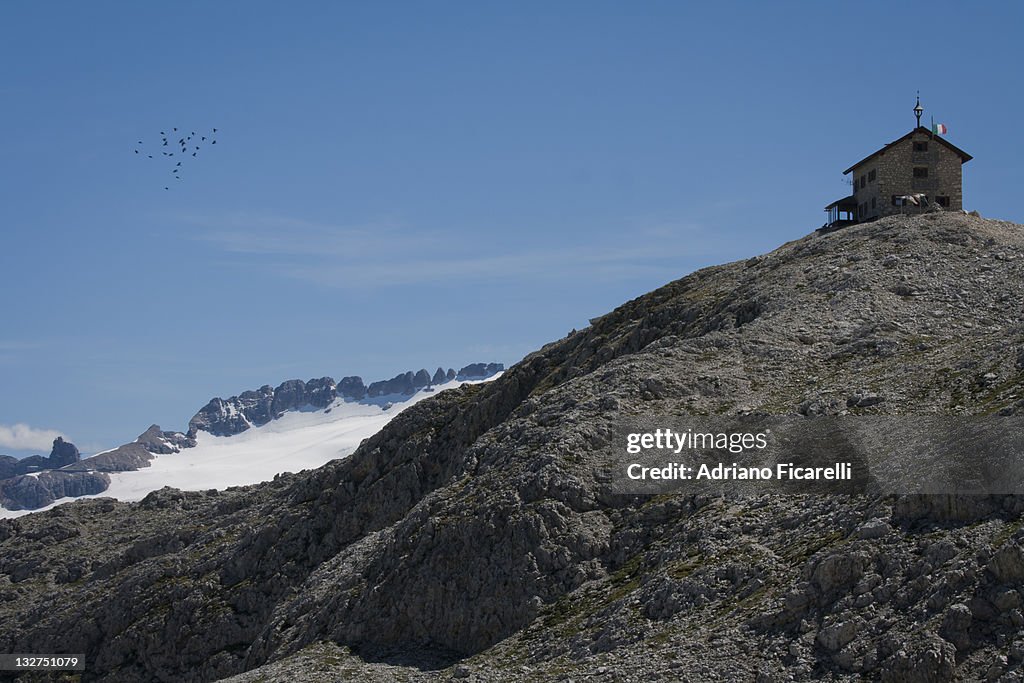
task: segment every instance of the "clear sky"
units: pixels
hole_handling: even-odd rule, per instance
[[[0,213],[0,270],[3,280],[0,338],[0,453],[46,452],[53,429],[91,452],[131,440],[152,423],[179,430],[208,399],[290,379],[358,374],[369,382],[413,369],[491,361],[510,363],[631,298],[703,266],[762,253],[822,225],[824,205],[848,193],[841,170],[912,128],[915,91],[920,90],[926,117],[948,125],[948,139],[976,157],[965,168],[965,206],[988,216],[1024,223],[1019,187],[1022,177],[1020,45],[1024,3],[718,2],[50,2],[0,2]],[[133,154],[141,139],[152,149],[169,127],[198,132],[218,129],[218,145],[204,148],[174,183],[166,161]]]

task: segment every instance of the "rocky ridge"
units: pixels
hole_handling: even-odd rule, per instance
[[[193,439],[198,431],[205,431],[217,436],[231,436],[242,432],[253,426],[260,426],[280,417],[285,411],[307,408],[324,409],[339,398],[359,401],[389,395],[411,395],[418,390],[455,379],[463,380],[482,379],[495,375],[505,368],[501,363],[473,363],[457,372],[450,368],[446,371],[439,367],[432,376],[426,369],[402,373],[389,380],[376,381],[367,386],[359,376],[344,377],[337,383],[329,376],[304,382],[296,379],[284,382],[276,388],[266,385],[257,390],[246,391],[226,399],[214,398],[189,421],[188,436]]]
[[[1016,415],[1024,408],[1024,226],[948,213],[888,218],[825,235],[811,234],[761,257],[701,270],[632,301],[527,357],[494,382],[445,391],[404,411],[346,460],[256,486],[221,492],[158,491],[135,506],[98,499],[0,523],[0,651],[86,651],[90,667],[83,680],[472,680],[747,680],[1020,681],[1024,662],[1024,496],[631,496],[611,492],[603,454],[618,419],[649,414],[907,415],[926,414]]]

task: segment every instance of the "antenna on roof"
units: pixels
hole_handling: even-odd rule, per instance
[[[920,120],[924,110],[920,104],[919,91],[917,91],[917,101],[914,110],[917,122],[916,128],[921,126]]]

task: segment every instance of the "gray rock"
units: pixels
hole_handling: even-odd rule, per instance
[[[410,395],[415,392],[414,379],[414,373],[408,372],[400,374],[389,380],[384,380],[371,383],[367,389],[367,396],[371,398],[388,395]]]
[[[413,376],[413,387],[417,389],[431,385],[431,376],[426,369],[421,369]]]
[[[503,364],[499,363],[474,363],[464,367],[457,373],[456,378],[462,380],[485,379],[504,370]]]
[[[1020,545],[1011,542],[1005,544],[995,552],[987,566],[998,582],[1008,584],[1024,582],[1024,548]]]
[[[847,407],[865,408],[877,405],[885,401],[885,398],[874,393],[867,391],[860,390],[853,393],[847,399]]]
[[[345,398],[356,400],[362,400],[366,395],[366,388],[361,377],[355,376],[343,377],[337,384],[337,394]]]
[[[159,426],[154,424],[135,440],[140,444],[150,453],[157,454],[169,454],[179,452],[185,448],[195,447],[195,439],[179,432],[162,431]],[[109,471],[119,471],[117,470],[105,470]]]
[[[308,405],[316,409],[322,409],[327,407],[335,401],[338,395],[334,381],[331,377],[325,377],[315,379],[311,379],[306,382],[305,389],[305,399]]]
[[[264,422],[277,418],[287,411],[296,410],[309,405],[307,398],[305,382],[294,378],[280,384],[273,392],[270,412],[266,415],[256,415],[255,424],[261,424],[260,419],[265,418]]]
[[[75,464],[64,467],[62,471],[81,472],[120,472],[133,471],[149,466],[153,458],[153,452],[143,443],[133,442],[104,453],[84,459]]]
[[[875,519],[867,522],[859,527],[855,533],[856,537],[862,539],[875,539],[883,537],[889,533],[891,528],[888,522],[882,519]]]
[[[868,557],[862,553],[838,553],[824,557],[814,567],[811,573],[811,581],[822,593],[827,594],[850,586],[860,579],[868,563]]]
[[[109,476],[103,473],[91,472],[72,472],[49,470],[40,473],[36,476],[20,475],[0,482],[0,504],[11,510],[33,510],[50,504],[59,498],[98,494],[106,490],[110,482]]]
[[[835,652],[839,650],[852,641],[857,636],[858,630],[858,624],[853,620],[846,620],[821,629],[818,633],[816,639],[819,644],[827,650]]]
[[[60,436],[54,440],[53,445],[49,458],[49,469],[55,469],[77,462],[80,458],[79,449],[72,444],[64,441]]]
[[[882,664],[881,680],[885,682],[924,683],[953,681],[956,664],[955,657],[955,649],[952,644],[933,636],[923,638],[901,649]]]
[[[19,459],[10,456],[0,455],[0,480],[15,476],[20,473]]]
[[[273,406],[274,390],[269,385],[265,385],[257,391],[246,391],[228,399],[214,398],[190,420],[188,435],[193,438],[198,431],[205,431],[217,436],[231,436],[245,431],[254,425],[259,426],[265,424],[274,418]]]
[[[969,649],[971,642],[969,631],[972,620],[972,611],[966,604],[958,603],[950,606],[945,612],[939,633],[944,638],[954,644],[958,650],[965,651]]]

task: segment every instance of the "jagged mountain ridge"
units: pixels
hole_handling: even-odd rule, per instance
[[[693,495],[651,497],[614,495],[601,474],[614,420],[655,411],[689,414],[767,413],[812,414],[1018,413],[1024,406],[1024,324],[1020,307],[1024,249],[1023,226],[946,214],[885,219],[825,236],[809,235],[760,258],[705,269],[630,302],[581,330],[530,355],[493,383],[450,390],[406,410],[344,461],[242,490],[214,493],[160,491],[137,505],[91,500],[0,526],[0,647],[9,652],[60,648],[87,652],[92,680],[211,680],[242,672],[234,681],[284,680],[318,672],[367,680],[432,680],[454,676],[488,680],[548,680],[569,674],[623,680],[946,680],[1016,675],[1024,658],[1020,586],[1024,579],[1021,496],[850,497],[764,496],[740,500]]]
[[[252,426],[260,426],[278,417],[288,410],[296,410],[308,407],[324,409],[339,397],[358,401],[368,397],[373,398],[389,395],[411,395],[417,390],[453,380],[478,380],[492,376],[505,368],[502,363],[473,363],[456,372],[452,367],[445,371],[439,366],[433,376],[425,369],[402,373],[389,380],[376,381],[367,386],[359,376],[344,377],[337,384],[330,376],[306,381],[295,379],[286,381],[276,388],[266,385],[255,391],[251,390],[226,399],[214,398],[189,421],[188,437],[193,438],[199,430],[219,436],[228,436],[240,433]]]

